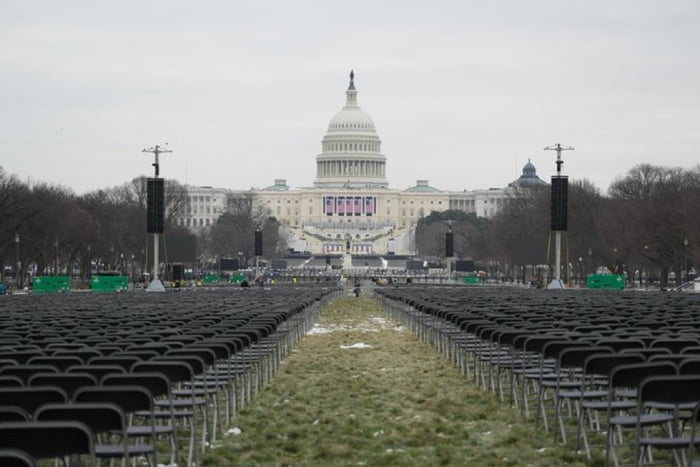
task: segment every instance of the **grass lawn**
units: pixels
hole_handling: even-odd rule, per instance
[[[526,465],[540,466],[584,465],[583,458],[573,456],[573,448],[556,445],[548,434],[523,419],[519,413],[500,403],[490,394],[477,389],[435,351],[408,332],[387,319],[377,303],[369,299],[344,298],[331,303],[323,312],[319,323],[283,363],[277,376],[234,421],[234,426],[240,429],[240,434],[227,436],[204,457],[204,465],[215,466],[248,465]]]

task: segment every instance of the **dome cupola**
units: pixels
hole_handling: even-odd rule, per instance
[[[381,141],[377,135],[374,123],[368,114],[361,109],[357,102],[357,92],[354,81],[354,71],[351,71],[349,85],[346,91],[346,104],[331,120],[327,128],[327,132],[322,141],[322,153],[317,156],[317,172],[314,185],[320,187],[329,187],[372,188],[389,186],[385,174],[386,157],[381,154]]]

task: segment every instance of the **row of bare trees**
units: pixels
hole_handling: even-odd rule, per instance
[[[573,180],[569,186],[569,228],[565,244],[566,262],[582,276],[593,271],[603,265],[614,272],[626,272],[630,280],[641,279],[643,275],[658,279],[662,285],[666,284],[669,273],[674,273],[678,279],[686,279],[696,263],[697,253],[700,247],[700,167],[686,169],[640,164],[615,180],[605,196],[597,187],[587,180]],[[439,216],[428,216],[420,222],[416,232],[416,247],[422,256],[440,256],[444,254],[444,234],[447,230],[447,219],[452,220],[455,242],[455,256],[474,259],[483,262],[496,261],[502,264],[513,264],[513,245],[524,238],[531,239],[540,251],[541,264],[547,264],[547,242],[550,224],[550,189],[548,185],[512,187],[509,202],[496,217],[488,221],[465,218],[449,211]]]
[[[233,194],[228,197],[226,210],[212,227],[200,234],[200,242],[201,250],[207,254],[220,257],[239,258],[244,264],[255,255],[254,234],[255,230],[263,230],[263,253],[266,258],[277,258],[286,252],[287,243],[278,220],[272,216],[253,193],[244,193],[242,194]]]
[[[21,181],[15,176],[7,174],[0,168],[0,264],[0,280],[4,280],[6,273],[16,274],[19,268],[20,280],[31,271],[40,274],[56,272],[86,276],[91,262],[104,269],[118,270],[129,266],[142,268],[144,259],[146,207],[146,177],[139,177],[120,186],[77,195],[62,186]],[[176,181],[168,180],[166,184],[166,224],[171,231],[177,230],[174,220],[183,208],[186,196],[184,188]]]

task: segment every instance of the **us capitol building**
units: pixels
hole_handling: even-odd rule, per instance
[[[274,184],[263,189],[242,190],[188,186],[188,200],[183,215],[176,219],[178,223],[196,232],[215,224],[219,216],[226,211],[229,200],[236,197],[253,195],[268,214],[277,218],[287,231],[288,245],[295,251],[322,254],[350,253],[354,255],[413,255],[413,234],[418,220],[433,211],[460,210],[482,217],[493,217],[506,202],[508,187],[469,191],[444,191],[430,186],[427,180],[417,180],[416,185],[403,190],[390,188],[386,175],[387,157],[381,153],[381,142],[372,118],[359,107],[353,72],[351,72],[345,105],[331,120],[322,141],[321,153],[316,156],[316,176],[312,187],[294,188],[288,186],[285,179],[276,179]],[[528,161],[523,170],[523,175],[513,183],[544,183],[536,174],[534,166]]]

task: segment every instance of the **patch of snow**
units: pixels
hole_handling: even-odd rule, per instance
[[[314,335],[327,334],[335,331],[334,330],[334,329],[326,327],[322,327],[318,325],[314,325],[314,327],[308,331],[308,335]]]
[[[232,435],[237,436],[241,434],[242,432],[242,430],[241,429],[237,427],[234,427],[227,430],[226,435]]]
[[[317,419],[313,421],[312,425],[318,425],[320,421],[318,420],[320,419]]]
[[[379,430],[381,431],[377,431],[373,433],[373,437],[377,437],[384,434],[383,430]]]
[[[361,342],[349,345],[341,345],[340,348],[343,349],[360,349],[371,348],[372,346]]]
[[[483,432],[482,435],[485,436],[489,436],[493,433],[490,431],[486,431],[488,432]]]
[[[546,450],[546,448],[544,447],[541,448],[536,450],[536,452],[540,453],[544,453]]]
[[[385,453],[387,454],[391,454],[395,451],[393,449],[389,448],[385,450]]]
[[[178,467],[178,465],[177,463],[167,464],[159,464],[161,463],[157,464],[157,467]]]

